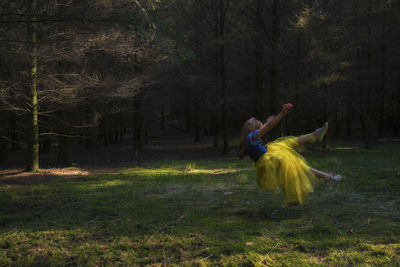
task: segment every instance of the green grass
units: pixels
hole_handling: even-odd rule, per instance
[[[310,152],[303,154],[315,168],[343,173],[345,178],[337,184],[317,184],[306,206],[282,208],[283,196],[260,190],[255,183],[254,173],[250,159],[241,161],[234,158],[188,161],[169,159],[157,159],[137,168],[125,168],[116,173],[74,178],[56,178],[52,180],[18,183],[0,179],[0,266],[69,266],[125,265],[228,266],[400,266],[400,253],[400,147],[383,147],[371,150],[339,148],[332,152]]]

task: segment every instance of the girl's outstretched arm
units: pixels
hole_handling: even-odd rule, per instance
[[[278,115],[271,118],[271,116],[268,120],[260,129],[258,135],[259,138],[266,134],[268,132],[285,116],[291,111],[292,107],[292,105],[290,104],[284,104],[283,106],[282,104],[282,109],[280,113]]]

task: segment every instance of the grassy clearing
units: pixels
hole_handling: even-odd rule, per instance
[[[16,183],[0,179],[0,265],[31,266],[124,265],[231,266],[287,266],[356,265],[387,266],[400,265],[399,223],[400,219],[400,155],[398,146],[369,150],[340,148],[332,152],[320,152],[306,153],[305,157],[317,168],[339,172],[345,174],[345,179],[337,184],[318,184],[307,205],[282,209],[283,196],[259,190],[255,183],[254,174],[249,160],[240,161],[234,158],[188,161],[169,159],[157,159],[136,168],[125,168],[116,173],[74,178],[57,178],[39,183]]]

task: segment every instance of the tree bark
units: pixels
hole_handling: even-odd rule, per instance
[[[134,154],[137,158],[140,149],[142,148],[142,130],[143,126],[142,117],[142,98],[141,94],[139,94],[134,97],[134,104],[133,125],[133,148]]]
[[[200,140],[200,128],[201,130],[200,121],[200,100],[198,94],[198,92],[196,92],[195,100],[195,104],[194,123],[194,142],[199,142]]]
[[[299,101],[300,95],[299,91],[300,81],[300,56],[301,58],[300,51],[302,34],[300,33],[301,34],[297,37],[296,44],[296,67],[295,86],[295,100],[293,104],[296,109],[296,112],[294,112],[293,121],[294,121],[293,126],[293,132],[297,134],[298,123],[300,111],[299,106]]]
[[[371,123],[371,106],[370,102],[371,94],[371,86],[369,82],[367,85],[367,92],[365,106],[366,104],[366,111],[364,117],[364,139],[366,149],[371,147],[370,125]],[[368,0],[368,29],[367,50],[367,78],[371,77],[371,63],[372,53],[371,48],[372,44],[371,35],[372,30],[371,21],[371,0]]]
[[[213,128],[213,132],[214,136],[213,141],[213,148],[217,148],[219,144],[219,135],[218,135],[220,127],[219,122],[219,116],[218,112],[215,112],[215,114],[212,120]]]
[[[256,13],[256,25],[255,60],[255,78],[254,101],[254,112],[255,116],[261,120],[265,120],[266,118],[265,104],[266,98],[264,74],[264,54],[263,31],[265,22],[264,19],[264,0],[257,0]]]
[[[279,10],[279,0],[272,0],[271,14],[272,18],[271,25],[271,48],[270,61],[271,59],[270,66],[270,73],[269,104],[268,106],[270,114],[274,114],[277,110],[277,106],[276,101],[278,98],[279,74],[278,76],[279,68],[279,49],[280,27],[280,15],[278,14]]]
[[[224,32],[226,9],[225,0],[218,0],[217,6],[216,17],[216,27],[217,47],[216,56],[217,85],[217,89],[219,93],[219,97],[221,101],[221,126],[223,141],[223,153],[225,154],[229,153],[229,145],[227,121],[227,111],[225,95],[226,93],[226,80],[225,57],[225,39]]]
[[[10,132],[11,146],[11,150],[20,150],[21,148],[19,143],[20,141],[19,135],[17,132],[17,124],[16,113],[13,111],[9,111],[9,122]]]
[[[191,108],[189,103],[189,97],[187,96],[185,96],[185,110],[186,108],[185,117],[185,133],[188,134],[190,133],[191,129],[192,120],[191,115]]]
[[[394,129],[393,133],[395,137],[399,137],[400,119],[400,82],[397,87],[396,96],[396,105],[394,117]]]
[[[325,85],[324,87],[325,94],[323,104],[323,120],[324,122],[328,121],[328,104],[327,99],[328,85]],[[327,150],[327,135],[325,135],[323,139],[322,146],[322,148],[323,150]]]
[[[356,80],[358,89],[360,108],[360,120],[362,131],[362,140],[366,148],[370,148],[370,118],[369,114],[370,110],[369,100],[371,87],[367,84],[367,92],[364,92],[364,87],[362,83],[361,73],[359,69],[361,66],[360,45],[359,41],[356,45],[356,49],[355,53],[356,59]],[[371,28],[369,24],[368,26],[367,52],[367,77],[370,78],[370,69],[371,53],[370,49],[371,43]],[[354,22],[355,27],[359,26],[358,25],[358,1],[354,0],[353,2]],[[370,14],[371,1],[369,0],[368,14]]]
[[[335,138],[337,139],[339,137],[341,129],[340,119],[339,102],[339,98],[338,89],[336,85],[335,92]]]
[[[37,0],[31,0],[31,9],[34,15],[32,17],[32,21],[30,25],[31,40],[32,46],[32,62],[31,73],[30,96],[30,128],[29,133],[28,154],[27,171],[32,172],[39,172],[39,146],[38,123],[38,102],[37,98],[38,90],[37,86],[38,86],[37,56],[37,29],[36,14]]]
[[[5,162],[8,158],[8,151],[9,143],[7,139],[7,132],[10,132],[9,125],[5,122],[10,119],[8,117],[7,119],[6,113],[0,113],[0,158],[0,163],[3,162]]]
[[[165,129],[165,105],[166,104],[162,103],[160,113],[160,129]]]
[[[381,78],[380,91],[381,95],[380,95],[379,116],[378,137],[383,139],[385,123],[384,108],[386,92],[386,43],[385,22],[384,22],[382,26],[382,30],[381,35],[382,33],[381,48],[382,53],[381,60]]]

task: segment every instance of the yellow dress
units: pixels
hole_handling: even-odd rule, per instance
[[[284,191],[285,199],[285,204],[288,206],[304,203],[308,194],[313,191],[312,180],[316,180],[315,176],[310,170],[310,168],[305,159],[295,150],[300,148],[297,137],[281,137],[267,144],[267,152],[262,155],[255,163],[257,185],[264,190],[277,190],[281,189]]]

